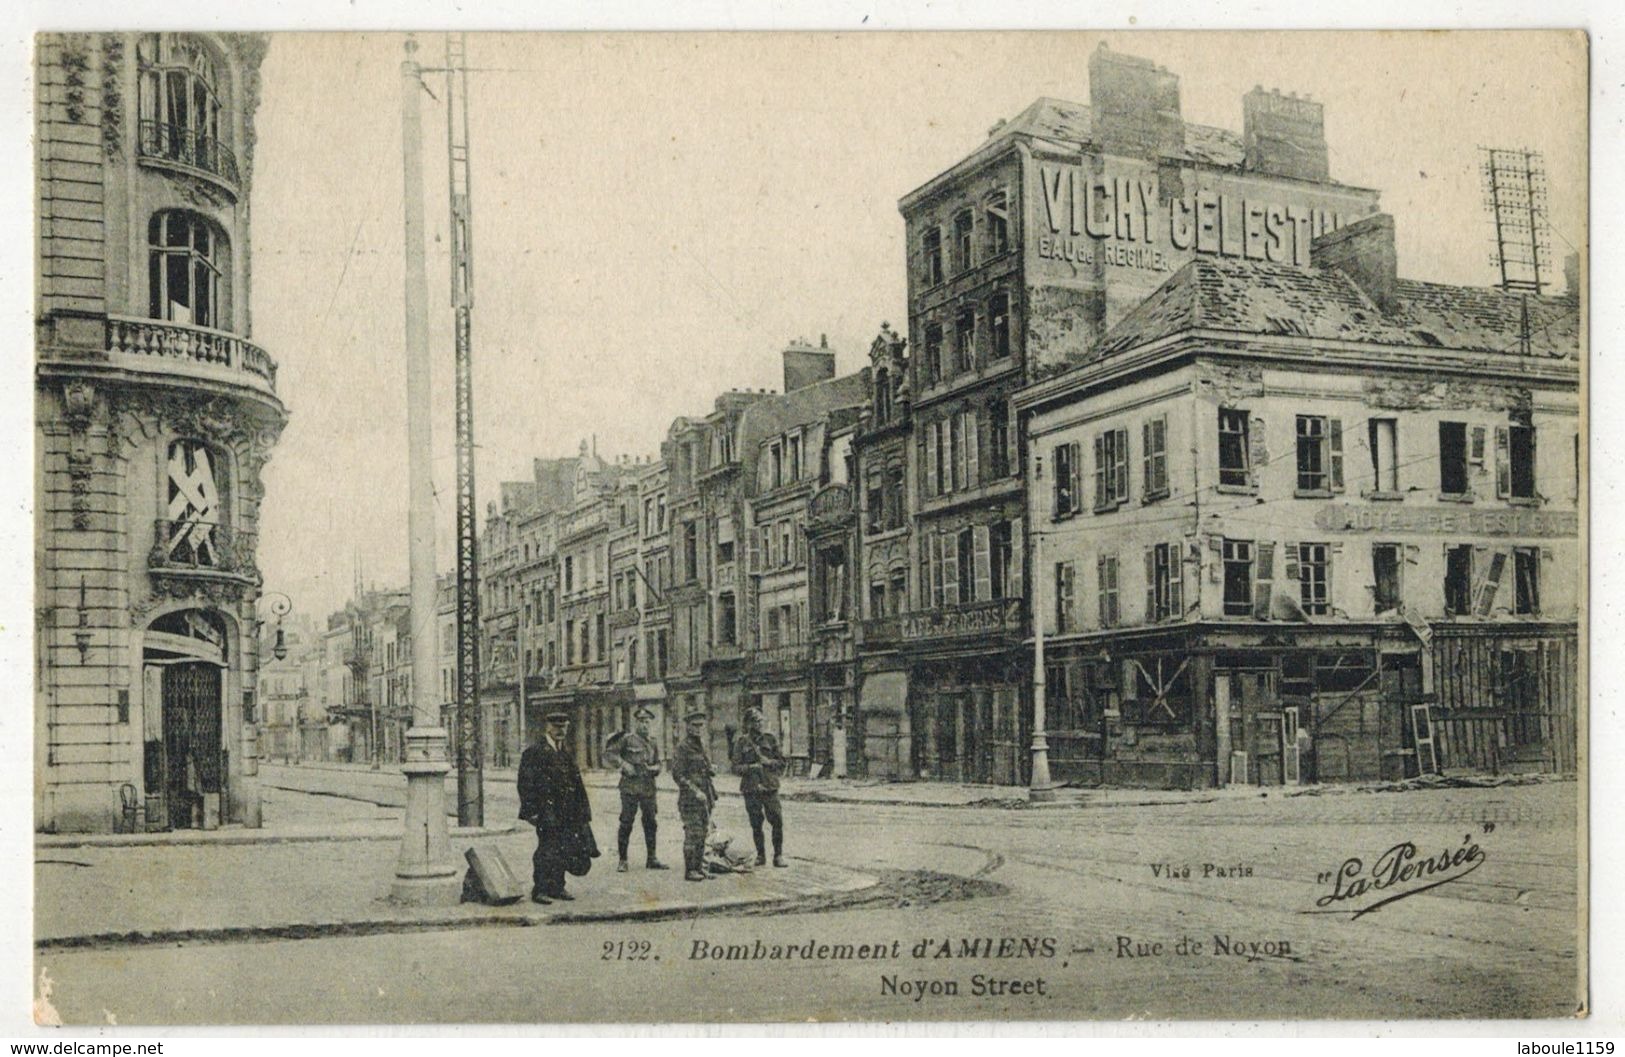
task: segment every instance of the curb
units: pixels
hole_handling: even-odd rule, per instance
[[[832,891],[727,899],[707,904],[668,904],[638,909],[541,912],[507,910],[488,914],[438,915],[414,918],[396,917],[365,918],[360,920],[144,931],[109,932],[47,938],[34,942],[36,952],[106,949],[118,947],[266,942],[492,928],[654,921],[754,912],[792,912],[803,907],[821,909],[845,899],[860,899],[881,886],[882,878],[872,874],[857,874],[865,883]]]
[[[262,830],[177,831],[149,834],[35,834],[35,848],[210,846],[228,846],[377,841],[399,841],[401,832],[375,833],[267,833]],[[500,826],[472,827],[447,827],[450,839],[473,839],[502,836],[520,831],[520,823],[516,821]]]

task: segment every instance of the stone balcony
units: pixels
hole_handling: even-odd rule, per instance
[[[156,519],[153,542],[148,558],[148,570],[167,594],[186,589],[185,584],[217,583],[235,591],[260,584],[262,577],[256,561],[256,534],[225,525],[194,520]]]
[[[197,325],[116,315],[107,316],[105,349],[112,364],[135,371],[186,375],[250,387],[272,396],[276,394],[277,363],[264,349],[238,335]]]

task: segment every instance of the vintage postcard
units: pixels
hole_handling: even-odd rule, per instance
[[[34,42],[34,1021],[71,1026],[1568,1018],[1587,1014],[1587,40],[1583,33],[271,33],[124,29],[41,33]]]

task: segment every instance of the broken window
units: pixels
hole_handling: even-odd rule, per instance
[[[1381,493],[1399,493],[1397,457],[1397,420],[1390,418],[1373,418],[1368,420],[1369,443],[1374,479],[1374,491]]]
[[[1001,599],[1012,597],[1017,586],[1010,584],[1013,539],[1011,521],[997,521],[992,524],[989,531],[990,545],[990,583],[991,599]]]
[[[954,246],[955,258],[954,263],[956,272],[961,272],[969,269],[973,262],[972,242],[973,236],[973,212],[969,209],[964,209],[954,217]]]
[[[938,285],[944,281],[941,228],[933,227],[925,232],[922,239],[922,281],[928,287]]]
[[[987,407],[988,430],[987,477],[994,480],[1001,479],[1010,475],[1008,407],[1003,400],[990,403]]]
[[[1396,610],[1402,605],[1401,582],[1403,557],[1400,544],[1374,544],[1372,551],[1374,611],[1379,614]]]
[[[1057,562],[1054,567],[1055,573],[1054,579],[1057,633],[1065,633],[1073,629],[1074,580],[1074,567],[1072,562]]]
[[[1009,229],[1007,197],[1003,191],[991,193],[987,198],[985,212],[987,253],[990,258],[1004,254],[1009,248]]]
[[[877,532],[886,527],[884,507],[884,495],[881,472],[870,472],[866,482],[866,526],[869,533]]]
[[[943,342],[943,333],[940,325],[933,324],[926,327],[925,331],[924,366],[927,384],[935,384],[943,378],[942,350]]]
[[[991,342],[990,357],[995,360],[1006,358],[1011,353],[1010,339],[1009,296],[1001,293],[990,298],[988,312]]]
[[[976,593],[975,546],[974,529],[967,527],[959,531],[957,542],[957,574],[960,587],[960,600],[965,603],[977,601]]]
[[[1300,415],[1296,417],[1297,429],[1297,490],[1301,493],[1324,494],[1342,489],[1342,433],[1340,420],[1323,416]]]
[[[1219,409],[1219,483],[1223,486],[1247,487],[1251,482],[1251,472],[1248,413],[1244,410]]]
[[[187,34],[145,34],[138,38],[140,151],[143,156],[174,160],[234,181],[238,178],[233,154],[219,142],[221,104],[216,88],[218,81],[215,64],[202,44]]]
[[[1515,584],[1514,613],[1520,615],[1537,615],[1540,611],[1539,578],[1540,553],[1537,547],[1516,547],[1514,551],[1514,572]]]
[[[1330,611],[1330,545],[1323,543],[1299,543],[1297,549],[1297,577],[1300,587],[1300,603],[1304,613],[1312,615],[1327,615]],[[1291,569],[1286,574],[1291,579]]]
[[[1451,496],[1465,496],[1469,493],[1467,424],[1459,422],[1439,422],[1440,493]]]
[[[735,595],[731,592],[723,592],[718,595],[718,641],[725,645],[735,645],[737,640]]]
[[[222,297],[225,249],[225,241],[212,224],[200,215],[183,210],[163,210],[154,214],[149,223],[149,318],[220,329],[224,324]]]
[[[1254,610],[1253,583],[1254,563],[1254,545],[1251,540],[1224,539],[1222,552],[1223,568],[1223,604],[1225,616],[1244,616],[1252,614]]]
[[[1527,425],[1496,428],[1497,496],[1521,499],[1533,499],[1537,497],[1535,479],[1535,430]]]
[[[955,337],[956,371],[962,373],[975,369],[975,346],[976,320],[974,308],[966,307],[959,311],[956,318]]]
[[[183,439],[170,443],[168,457],[167,518],[164,523],[165,561],[191,566],[212,567],[221,563],[217,530],[224,519],[225,509],[220,482],[216,475],[216,459],[208,446],[198,441]]]
[[[1464,544],[1446,547],[1446,568],[1444,588],[1446,613],[1450,615],[1469,615],[1472,610],[1472,579],[1473,549],[1471,545]]]
[[[1077,492],[1079,472],[1079,446],[1074,443],[1057,445],[1054,449],[1054,517],[1058,519],[1075,514],[1079,508]]]

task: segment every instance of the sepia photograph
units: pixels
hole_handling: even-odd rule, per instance
[[[43,1028],[1168,1021],[1555,1021],[1592,1012],[1588,899],[1589,41],[1585,32],[255,32],[179,27],[39,31],[32,49],[32,728],[7,728],[32,762],[32,1021]]]

